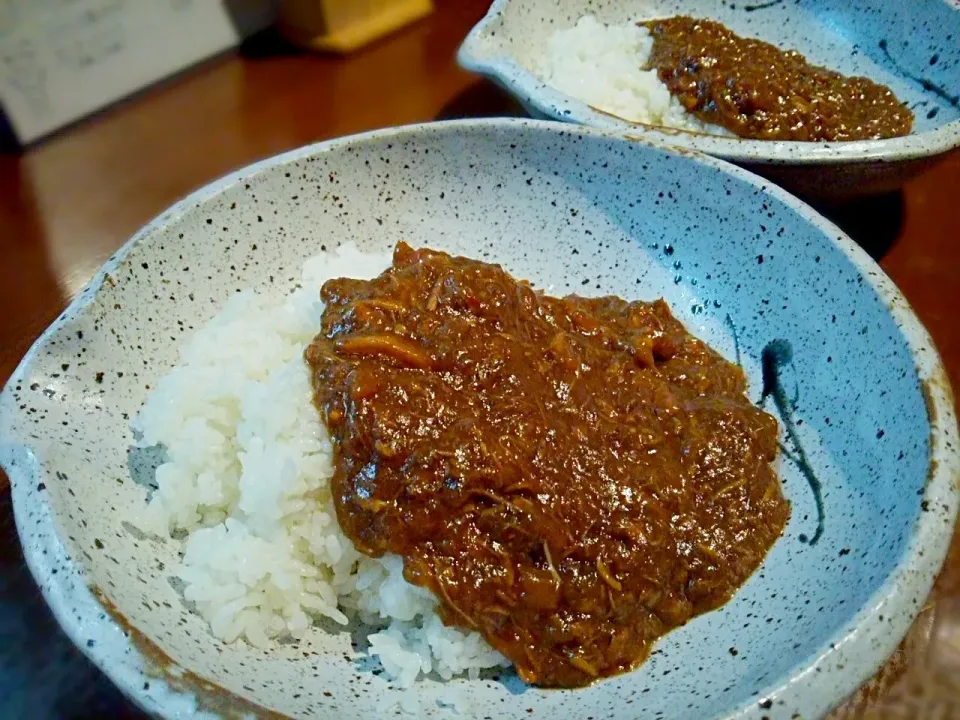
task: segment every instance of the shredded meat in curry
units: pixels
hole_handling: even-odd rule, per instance
[[[335,442],[334,496],[339,524],[361,552],[375,556],[393,552],[403,557],[406,580],[433,591],[445,622],[479,632],[514,663],[523,680],[547,686],[575,687],[635,667],[645,659],[657,638],[695,616],[724,604],[758,566],[785,526],[790,511],[771,463],[777,453],[777,422],[746,399],[744,373],[684,330],[664,302],[629,302],[616,298],[548,297],[494,265],[398,244],[392,267],[372,281],[337,279],[323,285],[323,329],[307,351],[317,406]]]
[[[744,138],[810,141],[841,141],[888,138],[910,134],[914,115],[887,87],[863,77],[846,77],[835,71],[812,65],[797,51],[784,51],[769,43],[739,36],[720,23],[683,16],[639,23],[649,29],[654,40],[650,63],[661,79],[686,108],[706,122],[720,125]]]

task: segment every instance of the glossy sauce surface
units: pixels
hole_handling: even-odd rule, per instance
[[[810,141],[842,141],[888,138],[910,134],[914,114],[897,99],[889,88],[864,77],[848,77],[831,70],[809,64],[802,55],[792,50],[785,51],[760,40],[740,37],[720,23],[682,16],[639,23],[649,29],[654,40],[650,63],[671,92],[688,110],[707,122],[723,126],[740,137],[758,139]]]
[[[362,552],[375,556],[393,552],[405,558],[405,578],[434,592],[445,622],[477,631],[513,661],[524,681],[569,688],[630,669],[644,660],[658,637],[701,613],[724,604],[757,567],[784,527],[790,511],[771,463],[777,453],[777,422],[746,399],[743,372],[686,332],[664,302],[627,302],[618,298],[550,298],[493,265],[398,244],[392,267],[372,281],[332,280],[321,288],[326,307],[321,332],[307,351],[316,403],[335,443],[334,496],[339,524]]]

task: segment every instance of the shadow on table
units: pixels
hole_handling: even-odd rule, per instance
[[[482,79],[477,81],[458,94],[444,105],[435,117],[436,120],[445,120],[484,117],[530,117],[521,105],[503,90],[489,80]]]
[[[303,55],[305,51],[288,41],[275,26],[271,26],[248,37],[240,45],[238,51],[241,57],[248,60],[260,60]]]
[[[146,716],[131,704],[72,643],[58,626],[24,562],[14,522],[10,492],[0,491],[0,717],[39,720],[92,720],[100,718],[146,720]]]
[[[904,220],[904,196],[901,190],[852,200],[839,204],[812,203],[819,212],[836,224],[875,260],[879,262],[895,243],[901,232]]]

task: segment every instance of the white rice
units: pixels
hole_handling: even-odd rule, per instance
[[[369,636],[370,648],[390,678],[407,688],[421,675],[433,672],[445,679],[509,663],[477,634],[444,626],[435,612],[436,599],[427,591],[407,583],[402,576],[402,560],[394,555],[375,560],[360,554],[338,527],[329,486],[332,469],[332,445],[313,405],[309,376],[302,354],[318,330],[323,307],[317,296],[322,282],[332,277],[372,278],[390,264],[389,255],[369,255],[349,246],[306,261],[301,288],[279,302],[250,291],[234,294],[215,318],[181,347],[179,364],[156,384],[133,423],[138,446],[165,445],[169,460],[156,470],[157,490],[136,521],[142,529],[164,535],[185,533],[183,562],[173,572],[184,584],[183,595],[209,623],[212,633],[226,642],[268,648],[281,638],[302,638],[319,630],[313,621],[321,615],[345,626],[351,618],[382,629]]]
[[[730,136],[730,132],[719,126],[705,123],[685,109],[660,80],[655,70],[645,70],[654,44],[649,30],[634,23],[611,25],[600,23],[592,14],[581,18],[573,28],[555,31],[550,37],[540,73],[544,82],[592,107],[632,122],[671,127],[677,129]]]

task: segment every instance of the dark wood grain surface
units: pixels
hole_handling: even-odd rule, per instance
[[[346,59],[298,54],[268,36],[255,39],[238,52],[215,60],[148,91],[19,154],[0,155],[0,381],[5,381],[29,346],[114,250],[142,225],[180,197],[220,175],[264,157],[311,142],[378,127],[451,117],[520,114],[518,107],[492,85],[457,69],[454,57],[459,41],[488,8],[486,0],[440,0],[432,17]],[[955,388],[960,386],[960,152],[897,193],[824,210],[873,255],[902,290],[935,339]],[[0,472],[0,716],[30,718],[141,717],[57,629],[24,565],[15,532],[6,478]],[[953,555],[934,595],[903,645],[877,678],[837,714],[849,717],[960,717],[960,540],[955,539]]]

